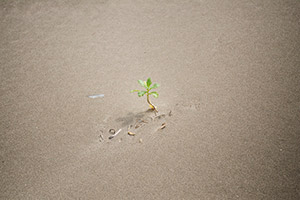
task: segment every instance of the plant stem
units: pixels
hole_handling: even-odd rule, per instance
[[[158,111],[155,105],[151,103],[149,96],[150,96],[148,90],[147,93],[147,101],[151,108],[156,112],[158,112]]]

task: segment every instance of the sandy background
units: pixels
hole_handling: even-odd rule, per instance
[[[300,19],[300,4],[298,0],[282,0],[248,1],[244,0],[154,1],[31,1],[0,1],[0,178],[0,199],[269,199],[300,199],[300,193],[300,61],[299,57]],[[140,119],[150,119],[154,114],[147,111],[148,107],[145,98],[140,98],[128,91],[140,88],[136,80],[149,78],[162,85],[157,90],[160,94],[159,99],[153,99],[161,114],[172,111],[173,115],[152,121],[137,129],[133,129],[135,136],[127,136],[126,127]],[[108,140],[110,128],[124,129],[115,139]],[[94,94],[105,94],[104,98],[91,99],[86,96]],[[168,126],[162,130],[157,130],[164,121]],[[101,133],[104,138],[103,142],[98,139]]]

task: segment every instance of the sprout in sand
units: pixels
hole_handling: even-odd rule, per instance
[[[140,97],[145,95],[146,93],[147,97],[147,101],[151,109],[152,109],[156,112],[158,112],[156,106],[152,103],[151,103],[150,99],[150,95],[152,95],[156,98],[158,98],[158,93],[154,91],[152,92],[150,92],[151,90],[159,87],[159,84],[156,83],[152,85],[152,83],[151,78],[148,78],[147,81],[138,80],[138,83],[143,87],[147,90],[146,91],[134,90],[130,91],[133,92],[138,92],[138,96]]]

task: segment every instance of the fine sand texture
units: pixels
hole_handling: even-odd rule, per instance
[[[167,0],[163,1],[141,0],[86,0],[82,1],[60,0],[2,0],[0,6],[0,199],[138,199],[171,199],[230,200],[234,199],[251,200],[300,200],[300,4],[300,0]],[[129,92],[133,89],[142,89],[136,80],[149,78],[162,86],[156,89],[160,97],[151,99],[159,111],[156,115],[147,104],[146,98]],[[110,140],[110,129],[122,131]],[[89,95],[105,95],[90,99]],[[135,134],[128,136],[128,130]]]

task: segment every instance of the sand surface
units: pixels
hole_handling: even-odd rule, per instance
[[[71,1],[5,0],[0,3],[0,199],[221,199],[234,199],[295,200],[300,199],[300,41],[300,2],[296,0],[239,0],[157,1],[101,0]],[[158,99],[152,99],[162,117],[153,119],[154,113],[148,110],[146,98],[138,98],[136,94],[131,94],[130,90],[140,88],[136,80],[149,78],[162,85],[156,90],[160,95]],[[137,128],[133,127],[134,136],[127,135],[127,127],[142,119],[148,122]],[[109,129],[123,129],[118,136],[109,141]],[[104,94],[103,98],[92,99],[87,97],[94,94]],[[159,130],[162,123],[166,123],[166,128]]]

